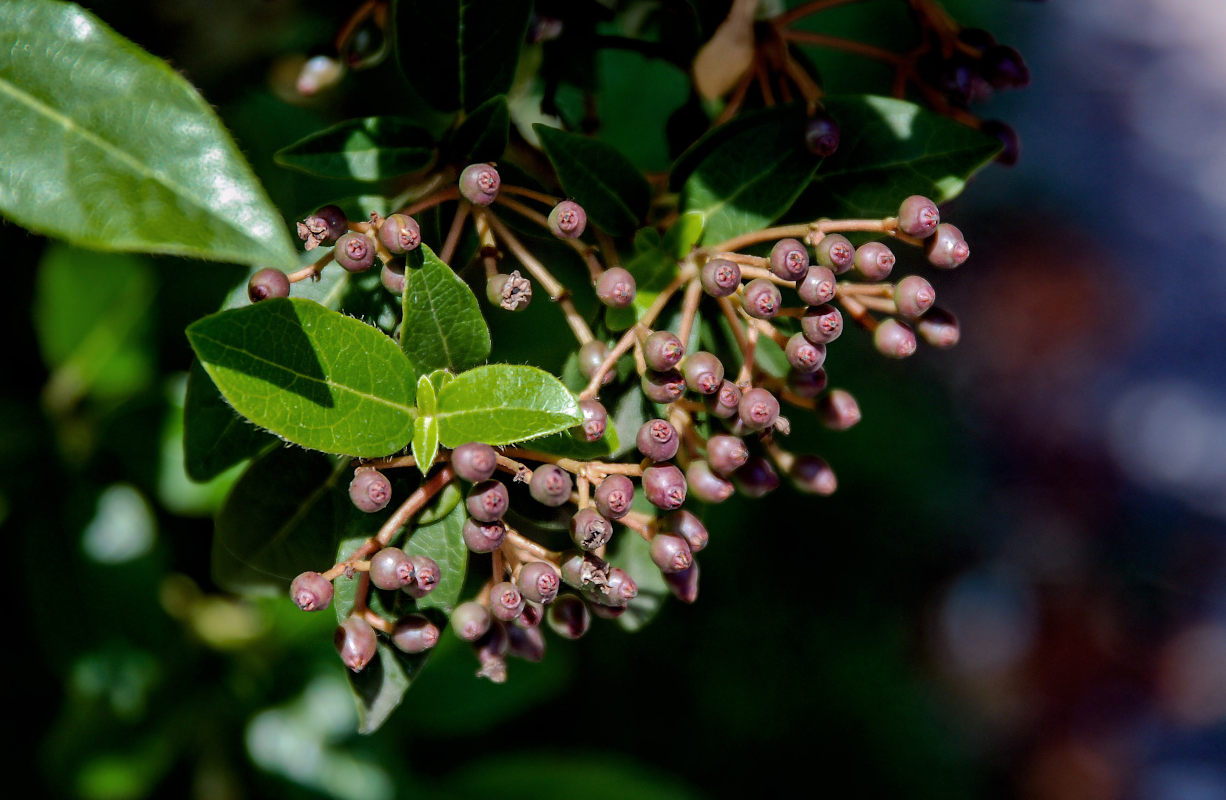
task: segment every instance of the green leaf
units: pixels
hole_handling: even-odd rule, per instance
[[[199,361],[194,361],[188,376],[184,415],[184,459],[187,475],[193,480],[201,482],[210,480],[237,463],[252,457],[277,442],[276,438],[237,414],[225,400]]]
[[[411,443],[411,451],[423,476],[430,470],[439,447],[439,424],[433,417],[423,416],[415,419],[413,437]]]
[[[70,3],[0,1],[0,119],[5,120],[4,136],[0,138],[0,211],[26,228],[95,249],[167,253],[264,266],[293,267],[296,255],[287,228],[212,108],[176,70],[112,31],[92,14]]]
[[[357,673],[346,669],[346,674],[356,702],[358,715],[358,733],[370,734],[379,729],[401,703],[413,679],[424,665],[429,653],[424,653],[411,656],[402,653],[380,639],[376,654],[363,670]]]
[[[638,586],[638,594],[630,603],[625,614],[618,618],[618,624],[627,631],[634,632],[640,629],[653,618],[669,594],[669,589],[659,569],[651,559],[649,542],[630,529],[623,529],[615,538],[617,542],[610,559],[613,564],[625,570],[635,581]]]
[[[506,93],[511,87],[532,8],[531,0],[500,0],[494,3],[475,0],[455,0],[448,2],[433,0],[399,0],[394,14],[398,47],[397,57],[404,76],[430,105],[439,110],[474,109],[493,96]]]
[[[498,161],[502,156],[508,144],[510,118],[506,95],[500,94],[486,101],[472,111],[461,123],[451,136],[447,148],[452,160],[457,163],[468,163]]]
[[[825,97],[824,105],[845,132],[855,131],[855,136],[845,134],[838,151],[823,162],[798,207],[812,215],[877,217],[895,214],[902,199],[912,194],[922,194],[941,204],[962,192],[969,177],[992,160],[1002,147],[997,139],[906,101],[870,95]]]
[[[478,441],[493,445],[504,445],[528,440],[565,430],[582,422],[582,417],[576,399],[557,378],[537,368],[523,365],[494,364],[475,368],[459,375],[442,389],[438,397],[440,436],[443,445],[452,448],[468,442]]]
[[[642,174],[628,159],[610,145],[587,137],[564,132],[537,122],[533,127],[539,136],[543,149],[556,170],[559,180],[567,194],[584,207],[589,219],[600,228],[613,235],[628,235],[635,230],[646,213],[650,199],[650,188]]]
[[[345,527],[337,523],[354,517],[357,524],[371,522],[353,516],[359,514],[349,501],[344,477],[349,465],[323,455],[295,449],[276,448],[255,460],[235,485],[218,515],[212,553],[212,575],[217,584],[228,591],[249,594],[274,594],[286,591],[292,578],[304,570],[325,571],[333,562],[338,540]]]
[[[275,160],[279,164],[322,177],[366,181],[377,181],[424,169],[434,161],[436,150],[430,133],[405,119],[394,117],[369,117],[346,121],[306,137],[276,153]]]
[[[469,551],[463,540],[462,531],[467,515],[465,504],[458,501],[443,518],[429,524],[420,525],[412,532],[402,548],[407,554],[428,556],[438,563],[440,570],[440,580],[431,592],[417,601],[417,609],[437,609],[449,614],[459,600],[465,580]]]
[[[706,223],[706,218],[703,213],[696,211],[688,211],[681,214],[674,224],[669,228],[662,240],[662,249],[675,259],[681,259],[687,256],[702,238]]]
[[[594,443],[576,439],[569,431],[554,434],[535,440],[532,444],[532,450],[558,456],[584,460],[609,458],[620,450],[620,438],[614,425],[608,425],[604,435]]]
[[[461,493],[455,482],[447,484],[423,510],[417,517],[418,526],[426,525],[442,519],[448,515],[462,499]]]
[[[706,217],[705,243],[712,244],[767,226],[789,209],[808,184],[821,160],[803,147],[805,118],[803,108],[795,106],[778,106],[752,115],[739,122],[735,131],[711,146],[685,182],[683,207],[688,211],[702,211]]]
[[[483,362],[489,354],[491,346],[490,334],[473,291],[427,246],[422,243],[423,264],[419,267],[406,269],[406,283],[403,299],[403,319],[401,333],[401,347],[418,375],[445,368],[458,372]]]
[[[415,388],[412,371],[396,343],[373,327],[309,301],[292,298],[278,298],[208,316],[188,326],[187,337],[206,371],[235,410],[257,424],[290,441],[311,449],[362,457],[380,457],[404,448],[411,438]]]

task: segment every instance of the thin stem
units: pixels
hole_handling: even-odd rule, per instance
[[[467,202],[460,203],[454,216],[444,244],[439,254],[439,259],[445,263],[449,264],[457,246],[464,224],[470,212],[471,204]]]
[[[683,298],[680,324],[678,330],[678,337],[688,352],[690,351],[690,337],[702,292],[702,286],[699,280],[695,279],[690,281],[686,288]]]
[[[743,324],[738,316],[732,303],[726,296],[717,300],[721,311],[728,322],[738,347],[741,352],[743,361],[751,361],[753,357],[753,352],[745,336]]]
[[[837,292],[843,294],[853,294],[859,296],[869,296],[893,298],[894,294],[894,285],[888,282],[862,283],[847,281],[840,281],[837,285]]]
[[[447,201],[456,200],[460,197],[459,193],[458,186],[450,186],[413,203],[397,212],[408,216],[412,216]]]
[[[395,623],[382,617],[372,610],[368,608],[363,608],[361,614],[362,618],[373,628],[389,635],[393,634],[395,630]]]
[[[390,469],[416,466],[416,459],[410,455],[393,457],[368,461],[360,461],[354,462],[355,470],[358,471],[365,469]]]
[[[499,189],[499,197],[505,194],[516,195],[539,201],[552,207],[561,202],[560,198],[524,187],[515,186],[503,184]]]
[[[775,100],[774,95],[770,88],[769,81],[769,76],[763,61],[755,58],[754,65],[754,71],[760,92],[762,93],[764,105],[769,107],[775,105]]]
[[[878,324],[877,320],[870,315],[864,305],[851,297],[839,295],[836,295],[836,299],[858,325],[870,332],[875,331]]]
[[[334,259],[335,249],[329,251],[322,256],[313,264],[287,275],[288,280],[291,284],[306,279],[318,280],[324,267]]]
[[[727,104],[712,124],[712,128],[720,126],[732,118],[739,110],[755,77],[755,71],[751,68],[746,70],[733,92]]]
[[[758,339],[758,329],[754,327],[749,327],[746,331],[746,357],[740,369],[736,383],[743,385],[748,383],[751,379],[753,373],[757,339]]]
[[[432,193],[441,185],[447,181],[448,177],[442,172],[436,172],[425,183],[411,186],[395,198],[390,205],[394,208],[403,207],[407,204]]]
[[[890,64],[895,65],[904,62],[904,57],[897,53],[850,39],[805,31],[789,30],[782,31],[781,35],[787,41],[832,49],[851,53]]]
[[[544,228],[549,229],[548,217],[531,208],[500,193],[496,198],[495,202],[539,224]],[[595,256],[593,247],[578,239],[568,239],[564,238],[559,240],[574,249],[584,260],[592,274],[593,282],[599,277],[603,270]]]
[[[856,295],[855,300],[866,308],[875,311],[891,315],[898,313],[897,307],[895,303],[892,299],[870,296],[871,295]]]
[[[742,266],[749,266],[762,268],[764,269],[769,267],[770,260],[765,257],[733,252],[721,252],[712,257],[729,260]]]
[[[556,563],[561,555],[559,551],[552,551],[508,527],[505,541],[511,543],[516,549],[533,555],[536,559]]]
[[[768,269],[750,266],[743,266],[741,270],[743,277],[754,279],[764,279],[781,286],[794,287],[798,284],[795,281],[784,279]]]
[[[863,0],[813,0],[806,4],[790,10],[770,20],[778,27],[784,27],[800,19],[828,9],[854,2],[863,2]]]
[[[754,318],[750,318],[746,321],[759,331],[759,333],[765,335],[781,347],[786,348],[789,337],[769,322],[765,320]]]

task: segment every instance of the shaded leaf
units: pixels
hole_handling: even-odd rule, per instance
[[[406,283],[403,298],[403,317],[400,345],[418,375],[444,368],[458,372],[481,363],[489,354],[491,346],[490,335],[476,297],[466,283],[462,280],[426,246],[422,243],[423,264],[419,267],[406,269]]]
[[[296,254],[286,226],[212,108],[177,71],[111,30],[92,14],[70,3],[0,1],[0,119],[7,121],[0,142],[0,211],[24,227],[96,249],[167,253],[264,266],[293,267]]]
[[[237,463],[252,457],[277,442],[276,438],[236,413],[221,395],[216,386],[198,361],[194,361],[188,376],[184,413],[184,461],[187,474],[192,480],[203,482],[212,479]]]
[[[401,548],[410,555],[425,555],[437,562],[440,568],[440,580],[434,589],[424,597],[417,600],[417,609],[437,609],[449,614],[459,600],[463,588],[469,552],[463,540],[462,529],[468,513],[463,502],[457,502],[445,516],[431,523],[419,525],[409,536]]]
[[[279,164],[323,177],[364,181],[376,181],[421,170],[433,162],[436,150],[430,133],[405,119],[394,117],[369,117],[349,120],[310,135],[276,152],[275,159]]]
[[[642,174],[628,159],[610,145],[587,137],[569,133],[538,123],[533,126],[566,194],[584,207],[589,219],[606,232],[615,235],[625,235],[634,231],[646,213],[650,197],[650,188]]]
[[[242,415],[290,441],[315,450],[365,457],[383,456],[403,448],[411,438],[415,388],[410,367],[396,343],[372,327],[312,302],[293,298],[279,298],[205,317],[187,328],[188,339],[208,374],[231,405]]]
[[[519,365],[497,364],[475,368],[459,375],[442,389],[437,400],[441,443],[450,448],[474,441],[495,445],[511,444],[566,430],[582,421],[577,401],[561,382],[552,375],[534,367]]]
[[[616,545],[610,558],[611,563],[625,570],[635,581],[638,587],[638,595],[631,600],[627,610],[617,621],[622,628],[631,632],[639,630],[653,618],[669,594],[669,589],[659,569],[651,559],[649,542],[632,530],[625,528],[615,537]]]
[[[358,715],[358,732],[362,734],[373,734],[390,716],[401,703],[414,678],[429,656],[429,652],[410,656],[401,652],[381,639],[378,644],[376,655],[361,672],[345,671],[356,702]]]
[[[620,440],[617,429],[612,425],[608,425],[603,437],[593,443],[577,439],[568,431],[549,435],[533,441],[532,450],[557,456],[586,460],[608,458],[617,453],[620,447]]]
[[[496,161],[502,157],[508,142],[510,118],[506,96],[500,94],[486,101],[472,111],[454,131],[447,145],[449,155],[455,163],[467,163]]]
[[[424,509],[417,517],[417,524],[424,525],[435,522],[447,516],[462,499],[461,493],[455,482],[446,485]]]

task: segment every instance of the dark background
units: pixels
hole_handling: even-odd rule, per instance
[[[175,473],[173,397],[191,360],[182,327],[213,309],[245,273],[235,267],[161,259],[144,261],[139,343],[147,363],[112,387],[62,401],[48,363],[41,239],[4,224],[0,237],[8,257],[10,342],[0,405],[0,521],[13,549],[10,659],[19,670],[9,724],[20,740],[11,754],[58,796],[149,797],[669,796],[843,792],[857,797],[1205,800],[1226,797],[1226,374],[1222,366],[1226,161],[1219,134],[1226,119],[1226,12],[1213,3],[1130,0],[1037,3],[965,0],[946,4],[960,21],[989,28],[1028,56],[1032,87],[991,100],[982,113],[1011,122],[1022,135],[1022,159],[1015,168],[990,167],[945,211],[972,243],[972,260],[934,284],[964,325],[958,348],[885,364],[851,331],[831,353],[843,384],[858,393],[865,419],[854,431],[824,437],[821,451],[839,473],[840,491],[830,499],[805,498],[785,487],[766,501],[732,500],[713,515],[698,604],[669,603],[653,624],[634,636],[599,621],[581,643],[552,642],[544,664],[513,663],[504,687],[472,679],[473,660],[449,637],[391,722],[373,737],[358,737],[340,666],[329,645],[331,620],[304,616],[282,601],[244,602],[219,594],[208,578],[211,490],[190,490]],[[228,1],[201,6],[87,3],[119,31],[177,65],[215,105],[290,218],[335,191],[273,166],[271,152],[329,121],[371,112],[371,84],[353,78],[315,104],[287,105],[252,75],[273,74],[278,57],[323,47],[348,8]],[[863,75],[829,91],[863,89]],[[833,77],[839,62],[815,59]]]

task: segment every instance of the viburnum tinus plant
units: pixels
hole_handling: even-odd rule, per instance
[[[887,359],[956,344],[959,325],[922,272],[954,270],[969,258],[969,245],[939,209],[988,161],[1016,159],[1017,139],[1004,123],[977,119],[968,106],[1029,79],[1022,57],[983,30],[963,28],[933,0],[898,0],[907,48],[898,51],[821,32],[823,11],[852,1],[726,3],[366,0],[337,34],[336,55],[306,61],[297,83],[302,93],[349,80],[369,102],[369,113],[284,145],[278,162],[318,176],[369,182],[371,193],[280,216],[209,107],[179,75],[76,6],[46,0],[0,1],[0,111],[6,123],[0,210],[23,226],[88,246],[193,256],[249,264],[253,271],[223,309],[186,329],[197,359],[188,384],[184,442],[189,475],[202,480],[249,461],[216,520],[213,576],[234,592],[280,592],[305,611],[336,613],[335,646],[355,688],[364,731],[382,723],[444,634],[471,642],[479,676],[505,681],[508,657],[542,659],[549,630],[566,640],[582,637],[595,617],[641,627],[669,594],[689,604],[699,597],[699,554],[710,542],[702,514],[737,491],[759,498],[788,480],[799,490],[825,496],[836,490],[835,469],[790,432],[795,415],[812,415],[834,432],[858,424],[861,414],[828,354],[848,322]],[[631,67],[636,80],[668,80],[681,89],[666,121],[603,118],[601,87]],[[820,75],[813,59],[820,50],[846,51],[888,68],[881,94],[838,94],[838,74]],[[363,72],[394,54],[404,85],[363,84]],[[666,172],[645,171],[639,137],[662,143],[672,163]],[[138,97],[141,114],[117,113]]]

